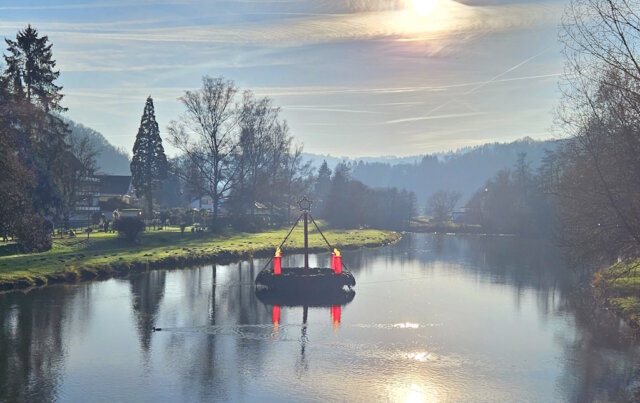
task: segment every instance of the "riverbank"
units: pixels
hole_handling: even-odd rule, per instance
[[[480,225],[474,225],[450,222],[440,223],[435,223],[423,218],[417,218],[409,222],[407,229],[408,232],[423,233],[444,233],[467,234],[480,234],[485,233]]]
[[[22,289],[63,282],[122,276],[132,272],[183,267],[209,263],[226,263],[251,257],[263,257],[270,256],[286,235],[289,229],[285,228],[253,234],[247,233],[230,233],[218,235],[208,233],[180,232],[176,227],[160,231],[150,231],[143,233],[137,243],[131,245],[112,233],[93,233],[88,240],[85,235],[74,238],[54,238],[52,249],[46,252],[29,254],[0,255],[0,290]],[[395,232],[375,230],[328,230],[322,230],[333,245],[342,249],[382,246],[396,241],[402,236]],[[302,230],[297,228],[283,249],[285,253],[301,252],[303,247]],[[309,246],[314,253],[328,250],[317,231],[310,231]]]
[[[636,329],[640,329],[640,260],[636,260],[628,263],[619,263],[612,266],[607,269],[601,270],[594,275],[592,283],[597,297],[603,304],[625,320]]]

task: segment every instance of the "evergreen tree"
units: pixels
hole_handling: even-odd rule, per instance
[[[331,184],[331,178],[332,172],[327,163],[326,160],[324,160],[318,171],[317,177],[315,178],[314,189],[314,202],[313,206],[314,212],[322,214],[324,211],[326,200],[328,196]]]
[[[48,43],[48,36],[38,37],[38,30],[28,25],[25,29],[18,32],[15,41],[5,39],[9,54],[4,56],[7,66],[5,74],[9,77],[9,82],[15,95],[24,95],[27,101],[40,107],[47,112],[54,112],[59,113],[67,110],[60,105],[63,96],[60,92],[63,88],[54,83],[60,73],[54,70],[56,63],[52,56],[52,44]]]
[[[55,84],[60,72],[55,70],[56,63],[52,55],[52,47],[47,36],[38,37],[38,30],[30,26],[18,32],[15,41],[6,39],[8,54],[4,55],[6,66],[4,77],[10,96],[7,101],[10,103],[15,126],[18,130],[15,141],[18,154],[28,169],[34,173],[36,180],[36,187],[33,198],[35,207],[42,212],[51,212],[59,206],[61,186],[64,174],[61,159],[66,149],[65,138],[68,133],[67,125],[58,115],[66,110],[60,103],[63,97],[61,93],[62,87]]]
[[[148,208],[147,215],[152,218],[153,210],[153,192],[158,189],[161,181],[167,177],[167,161],[155,116],[153,101],[150,95],[146,101],[146,103],[133,149],[133,156],[131,164],[132,182],[135,188],[138,197],[144,196],[147,202]]]

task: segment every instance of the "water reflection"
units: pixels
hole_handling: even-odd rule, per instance
[[[120,279],[0,295],[0,401],[85,400],[87,393],[101,401],[144,400],[206,401],[215,400],[330,400],[489,401],[502,400],[631,401],[639,399],[640,352],[627,327],[608,314],[595,308],[589,298],[577,291],[581,272],[569,270],[559,251],[542,242],[512,238],[409,235],[393,247],[347,252],[342,257],[357,279],[357,298],[322,304],[290,304],[265,299],[254,292],[253,278],[266,262],[260,260],[185,270],[157,271]],[[282,264],[295,265],[301,256],[288,256]],[[311,257],[321,264],[328,264],[329,254]]]
[[[156,327],[157,313],[164,295],[166,279],[166,271],[155,271],[141,275],[135,275],[129,279],[130,289],[132,300],[132,307],[136,323],[136,328],[139,335],[140,346],[146,367],[148,365],[152,331]]]
[[[53,287],[34,294],[14,293],[3,295],[0,300],[0,401],[49,401],[55,398],[64,375],[64,364],[68,345],[64,334],[68,317],[73,314],[78,315],[82,321],[86,319],[90,299],[88,295],[79,295],[74,287]],[[73,304],[77,296],[81,304]]]

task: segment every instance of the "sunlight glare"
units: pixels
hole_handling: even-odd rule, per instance
[[[422,17],[428,16],[432,14],[438,3],[438,0],[412,0],[413,7],[416,13]]]

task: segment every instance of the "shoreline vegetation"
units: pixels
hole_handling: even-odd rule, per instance
[[[607,268],[601,269],[594,274],[591,283],[596,297],[605,307],[624,320],[633,328],[638,332],[640,329],[640,260],[632,260],[634,261],[617,263]]]
[[[11,254],[12,244],[0,245],[0,291],[23,289],[67,282],[72,282],[123,276],[132,273],[160,269],[173,269],[204,264],[222,264],[255,257],[269,257],[288,232],[288,227],[256,233],[229,232],[221,234],[202,233],[186,231],[183,235],[177,227],[166,227],[163,231],[150,230],[141,234],[137,243],[131,245],[114,233],[93,233],[89,238],[85,236],[54,238],[52,250],[39,253]],[[322,229],[330,242],[339,249],[352,249],[382,246],[396,242],[402,237],[398,232],[369,229],[358,230]],[[296,229],[282,249],[285,254],[300,253],[303,249],[302,229]],[[310,229],[309,238],[309,249],[314,253],[328,251],[327,247],[318,232]]]

